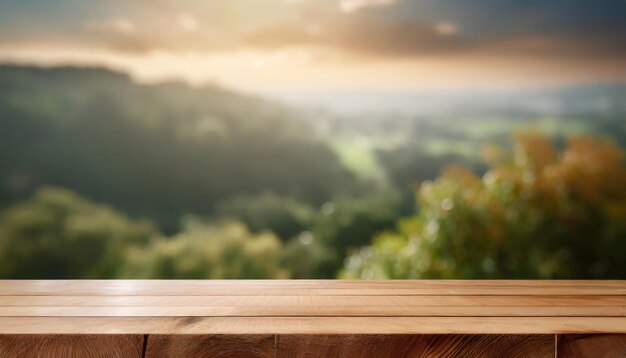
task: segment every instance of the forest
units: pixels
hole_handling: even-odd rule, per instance
[[[415,94],[403,100],[404,106],[352,106],[337,108],[234,92],[216,85],[195,87],[179,82],[139,84],[123,73],[94,68],[0,65],[0,278],[357,278],[361,279],[442,278],[626,278],[626,99],[626,86],[611,84],[519,92],[496,96],[481,93],[443,98]]]

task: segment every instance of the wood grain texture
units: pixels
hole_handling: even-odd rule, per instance
[[[41,357],[88,358],[92,357],[105,358],[142,358],[144,335],[0,335],[0,358],[30,358]]]
[[[252,306],[158,306],[141,307],[137,306],[120,307],[100,306],[86,307],[60,306],[0,307],[0,317],[11,317],[15,316],[30,317],[50,316],[55,317],[202,317],[208,316],[213,317],[390,317],[488,317],[499,316],[512,317],[525,317],[530,315],[540,317],[586,317],[590,316],[601,317],[613,317],[626,316],[626,307],[594,307],[576,306],[554,307],[549,306],[533,307],[471,307],[439,306],[435,307],[423,306],[365,306],[361,305],[349,306],[281,306],[277,305],[263,308]]]
[[[153,295],[165,296],[170,295],[178,296],[183,294],[196,296],[239,295],[364,295],[496,295],[567,295],[571,296],[586,295],[626,295],[626,281],[579,281],[557,280],[548,281],[510,280],[397,280],[375,281],[325,280],[0,280],[0,295],[44,295],[48,296],[57,295],[67,296],[76,295],[136,296]]]
[[[223,358],[270,358],[275,357],[275,335],[174,335],[151,335],[148,339],[145,358],[202,358],[206,357]]]
[[[354,306],[365,305],[383,307],[393,306],[455,307],[539,307],[543,306],[566,307],[626,307],[626,295],[603,296],[599,295],[540,295],[525,296],[507,295],[490,296],[486,295],[433,295],[413,296],[389,295],[369,296],[351,295],[331,296],[309,295],[289,295],[279,296],[275,295],[239,296],[235,295],[225,296],[188,296],[182,291],[180,295],[156,296],[102,296],[98,295],[78,296],[71,295],[65,296],[0,296],[0,307],[27,306],[68,306],[81,307],[104,306],[117,307],[140,306],[245,306],[262,307],[285,306]]]
[[[620,317],[0,317],[0,334],[13,334],[17,333],[34,334],[52,333],[59,334],[117,334],[121,333],[134,334],[382,334],[507,334],[582,333],[626,333],[626,317]]]
[[[277,358],[289,358],[293,357],[312,358],[331,358],[335,357],[366,358],[372,357],[389,358],[434,357],[471,357],[476,358],[480,357],[489,358],[493,357],[522,358],[554,358],[554,335],[548,335],[279,335],[277,339]]]
[[[622,358],[626,357],[626,334],[596,334],[592,335],[559,335],[558,339],[557,358],[582,358],[591,357],[614,358]]]
[[[383,281],[287,280],[270,281],[186,280],[88,280],[30,281],[0,281],[0,333],[11,334],[100,334],[105,333],[154,334],[436,334],[440,333],[475,334],[509,333],[514,334],[568,333],[626,333],[626,281],[492,281],[432,280]]]

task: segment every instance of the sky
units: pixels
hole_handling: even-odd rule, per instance
[[[626,0],[223,0],[0,0],[0,62],[52,65],[104,66],[125,71],[139,81],[151,82],[176,79],[194,84],[215,83],[241,90],[263,92],[279,91],[394,90],[469,88],[515,88],[622,81],[626,80]]]

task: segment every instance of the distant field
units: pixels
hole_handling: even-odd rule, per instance
[[[365,139],[351,141],[336,139],[330,142],[330,146],[338,156],[342,164],[349,170],[360,177],[370,179],[380,180],[384,178],[384,171],[379,162],[374,152],[374,148],[371,142]]]

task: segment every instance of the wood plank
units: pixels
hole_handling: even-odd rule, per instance
[[[14,296],[19,295],[105,295],[109,296],[124,295],[134,296],[139,295],[191,295],[196,296],[219,295],[393,295],[569,295],[626,295],[626,281],[570,281],[480,280],[409,280],[387,281],[352,281],[318,280],[275,281],[251,280],[234,281],[220,280],[89,280],[0,280],[0,295]]]
[[[614,358],[622,358],[626,357],[626,334],[594,334],[592,335],[559,335],[558,340],[557,357],[562,358],[582,358],[591,357]]]
[[[88,357],[109,358],[142,358],[144,335],[82,335],[0,335],[0,357],[5,358],[59,357],[76,358]]]
[[[146,358],[202,358],[209,357],[232,358],[271,358],[276,356],[275,347],[275,339],[274,335],[150,335],[147,343]]]
[[[332,281],[316,280],[294,281],[207,281],[203,280],[181,281],[174,280],[138,281],[126,280],[36,281],[0,281],[0,333],[11,334],[81,333],[174,334],[438,334],[451,333],[466,334],[616,333],[626,333],[626,281],[357,281]]]
[[[558,296],[484,296],[474,295],[466,296],[462,295],[454,296],[447,295],[441,296],[436,295],[420,296],[361,296],[357,295],[335,296],[296,296],[292,295],[278,296],[182,296],[0,296],[0,306],[6,307],[21,306],[109,306],[113,307],[150,306],[244,306],[264,307],[281,306],[346,306],[365,305],[382,307],[391,306],[418,306],[441,307],[455,306],[460,307],[488,306],[495,307],[538,307],[547,306],[570,307],[582,306],[589,307],[626,307],[626,296],[566,296],[562,295]]]
[[[548,335],[279,335],[277,339],[277,358],[314,358],[339,357],[362,358],[376,357],[385,358],[436,357],[465,357],[550,358],[554,357],[554,335]]]
[[[350,306],[284,306],[277,305],[264,307],[246,306],[106,306],[24,306],[0,307],[0,317],[11,317],[15,316],[30,317],[44,316],[59,317],[202,317],[425,317],[529,317],[585,317],[589,316],[600,317],[626,317],[626,307],[594,307],[576,306],[554,307],[547,306],[537,307],[499,307],[481,306],[465,307],[449,306],[445,307],[415,306],[364,306],[360,305]]]
[[[626,333],[626,318],[622,317],[0,317],[0,334],[139,334],[545,334],[568,333]]]

